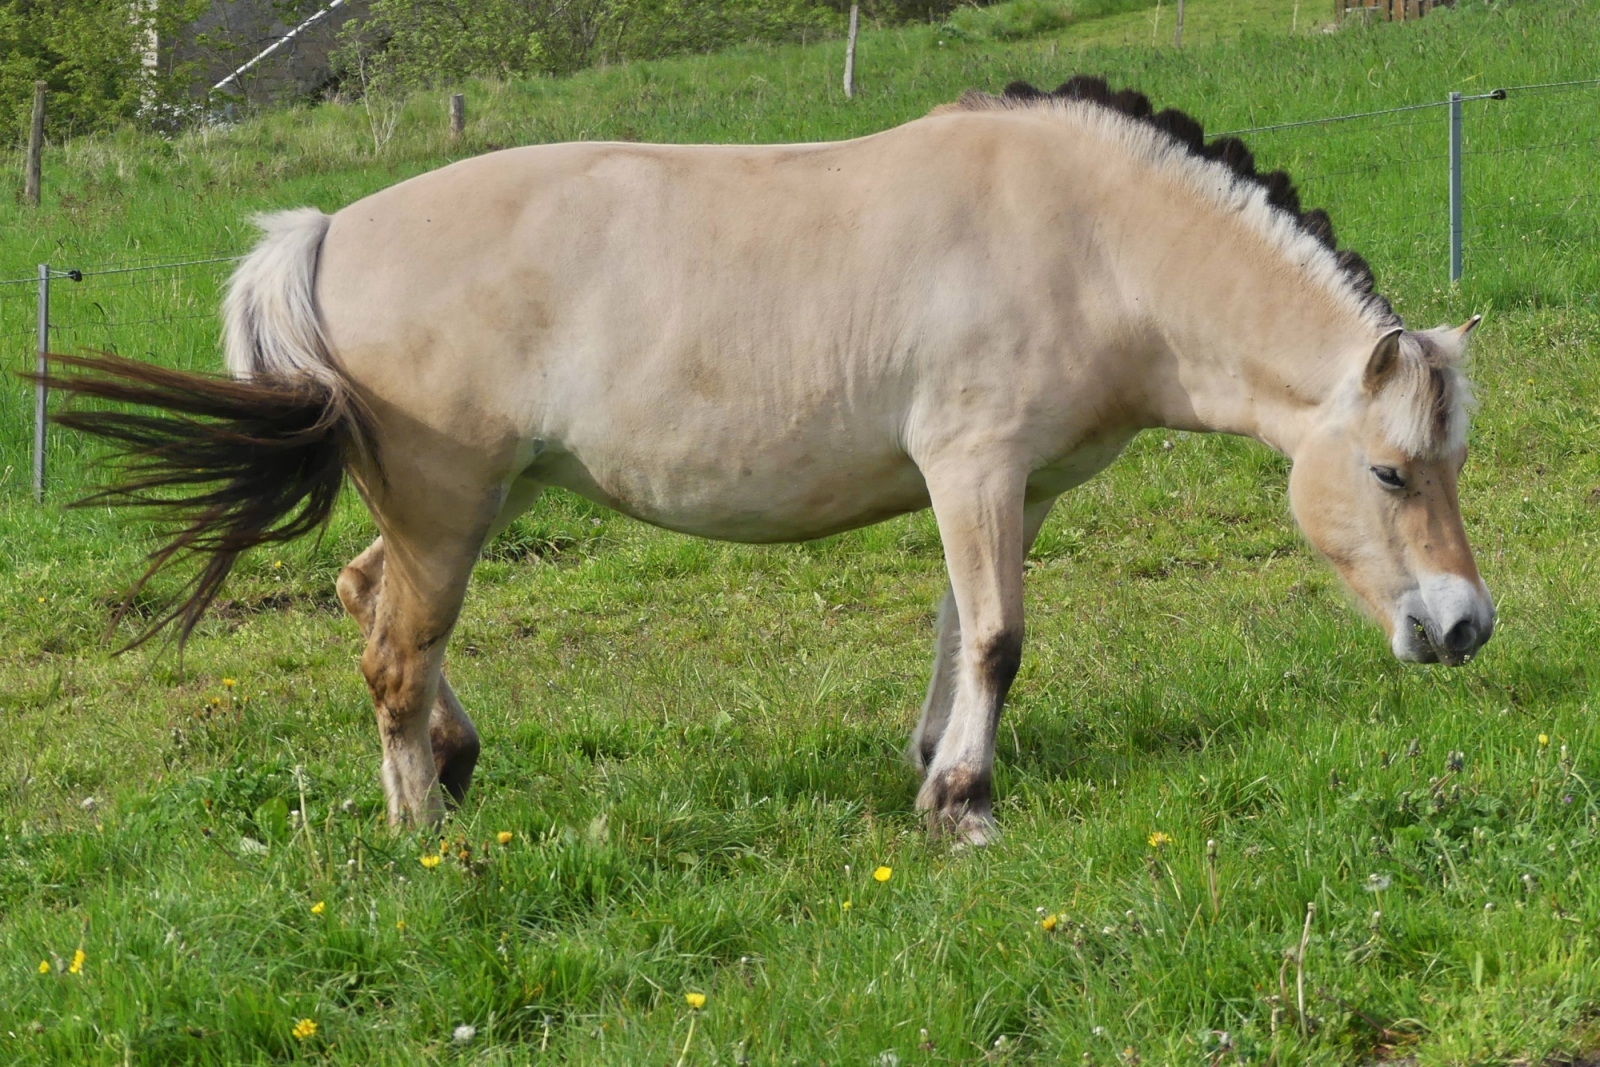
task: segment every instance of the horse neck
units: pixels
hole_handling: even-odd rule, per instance
[[[1264,236],[1249,231],[1239,220],[1213,212],[1198,225],[1193,214],[1167,218],[1141,248],[1136,244],[1122,279],[1123,291],[1139,298],[1128,304],[1135,326],[1133,345],[1167,363],[1166,372],[1154,374],[1149,416],[1157,424],[1176,429],[1224,432],[1253,437],[1291,456],[1323,405],[1347,377],[1353,363],[1375,343],[1376,330],[1354,303],[1327,289]]]

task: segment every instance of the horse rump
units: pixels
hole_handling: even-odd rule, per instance
[[[291,541],[326,525],[336,503],[350,460],[368,453],[367,416],[343,383],[307,378],[292,381],[240,380],[180,371],[107,354],[83,356],[52,355],[43,383],[73,399],[83,398],[136,408],[69,406],[51,418],[57,424],[106,440],[114,446],[112,483],[71,506],[112,505],[146,509],[171,530],[164,544],[149,554],[147,568],[126,595],[110,621],[114,628],[152,577],[178,559],[197,558],[202,566],[169,606],[122,649],[136,648],[174,622],[181,649],[242,553],[260,545]]]

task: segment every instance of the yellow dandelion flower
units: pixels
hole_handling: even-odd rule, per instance
[[[1043,930],[1047,932],[1052,932],[1057,927],[1059,920],[1058,915],[1052,913],[1044,917],[1040,921],[1040,925]]]
[[[225,688],[234,688],[237,684],[237,680],[229,677],[224,677],[221,682]]]
[[[420,863],[426,868],[431,870],[438,867],[442,861],[439,855],[429,853],[420,857]]]
[[[891,867],[886,866],[878,866],[873,873],[873,878],[880,883],[885,883],[890,880],[893,872]]]
[[[300,1041],[304,1041],[316,1035],[318,1031],[318,1024],[310,1018],[303,1018],[296,1023],[291,1032],[293,1037]]]
[[[500,845],[507,845],[514,839],[514,834],[509,831],[500,831],[497,835],[497,840]]]
[[[1542,747],[1547,747],[1550,742],[1549,735],[1542,733],[1537,736],[1538,744]]]
[[[37,969],[39,974],[46,974],[50,973],[51,967],[49,960],[42,960],[39,964]]]
[[[396,921],[396,929],[403,932],[406,928],[406,922],[402,919]]]
[[[40,596],[38,599],[38,603],[42,604],[46,602],[46,597]]]
[[[272,565],[274,569],[281,569],[284,563],[280,560],[275,560]]]
[[[848,900],[844,900],[841,905],[841,910],[846,911],[850,910],[852,907],[852,901]]]
[[[689,992],[685,994],[685,1000],[689,1007],[696,1010],[703,1008],[707,999],[705,994],[697,992]]]
[[[1164,832],[1160,831],[1152,831],[1149,835],[1147,839],[1149,846],[1153,848],[1160,849],[1165,847],[1170,844],[1172,840],[1171,836]]]
[[[310,907],[311,914],[320,916],[326,911],[326,906],[324,901],[320,900]]]
[[[86,954],[83,949],[79,948],[74,952],[73,958],[68,968],[68,973],[76,975],[81,973],[83,965],[86,961]]]

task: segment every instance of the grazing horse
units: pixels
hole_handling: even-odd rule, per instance
[[[154,412],[71,407],[61,421],[120,442],[129,470],[99,499],[158,507],[179,525],[146,571],[191,554],[205,567],[167,617],[186,637],[241,550],[302,534],[324,522],[348,472],[381,533],[338,577],[338,595],[367,638],[361,664],[376,710],[390,820],[431,825],[468,789],[480,739],[440,670],[475,560],[486,542],[554,485],[668,530],[753,544],[814,539],[932,506],[949,566],[931,681],[910,747],[930,828],[978,845],[992,838],[991,781],[997,720],[1023,651],[1023,560],[1057,496],[1106,467],[1141,429],[1157,427],[1248,435],[1291,457],[1290,504],[1302,530],[1380,623],[1400,660],[1462,664],[1490,637],[1495,613],[1465,535],[1456,500],[1471,395],[1459,365],[1472,326],[1406,331],[1357,254],[1337,250],[1326,214],[1302,210],[1286,174],[1258,174],[1248,149],[1232,137],[1206,142],[1194,120],[1082,76],[1047,94],[1017,83],[998,96],[975,93],[898,128],[847,142],[775,146],[545,145],[495,152],[416,177],[327,215],[309,208],[264,217],[265,237],[235,273],[224,309],[228,378],[187,374],[105,357],[63,357],[51,383],[84,396],[144,404]]]

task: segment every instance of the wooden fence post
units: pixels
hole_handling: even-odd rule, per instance
[[[844,94],[847,99],[853,98],[854,90],[853,74],[858,27],[859,9],[859,3],[852,3],[850,11],[848,39],[843,82]]]
[[[34,85],[34,97],[25,178],[24,201],[31,206],[38,206],[41,201],[41,180],[47,82],[37,80]]]
[[[1184,23],[1184,0],[1177,0],[1176,15],[1175,48],[1181,49]]]
[[[463,135],[465,122],[465,111],[464,94],[457,93],[451,95],[449,99],[449,128],[451,140],[457,140]]]

